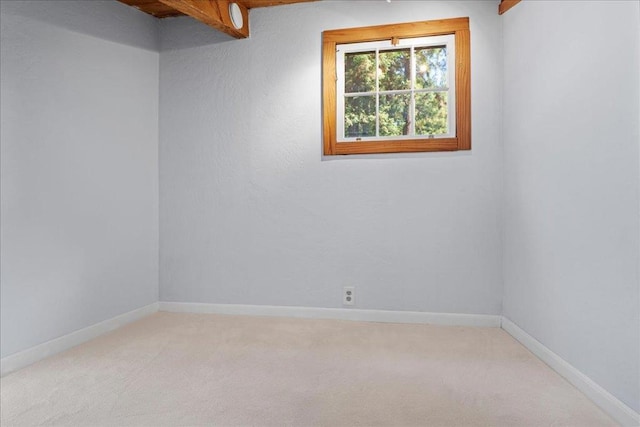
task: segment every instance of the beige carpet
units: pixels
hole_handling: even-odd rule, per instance
[[[112,333],[4,377],[1,381],[1,425],[148,426],[226,425],[355,426],[562,426],[616,425],[589,400],[500,329],[231,316],[158,313]]]

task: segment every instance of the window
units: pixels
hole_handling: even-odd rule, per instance
[[[420,137],[455,137],[455,81],[454,64],[454,39],[452,35],[435,37],[413,38],[400,40],[394,45],[389,41],[337,45],[336,61],[337,65],[337,142],[399,140]]]
[[[470,55],[468,17],[444,20],[327,31],[323,32],[323,138],[325,155],[431,151],[470,150]]]

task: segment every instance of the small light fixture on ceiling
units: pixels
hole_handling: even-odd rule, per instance
[[[242,12],[238,4],[236,3],[230,3],[229,6],[229,15],[231,19],[231,21],[233,25],[236,29],[241,29],[243,26],[243,19]]]

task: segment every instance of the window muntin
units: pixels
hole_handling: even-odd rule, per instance
[[[336,106],[337,142],[382,141],[422,138],[451,138],[456,136],[455,97],[455,42],[454,35],[399,39],[394,46],[390,40],[372,42],[340,44],[336,45]]]

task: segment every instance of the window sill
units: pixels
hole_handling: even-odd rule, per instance
[[[331,148],[334,148],[333,152],[325,154],[333,155],[366,154],[409,152],[455,151],[460,150],[457,138],[430,138],[428,139],[416,139],[388,141],[344,142],[337,143]]]

